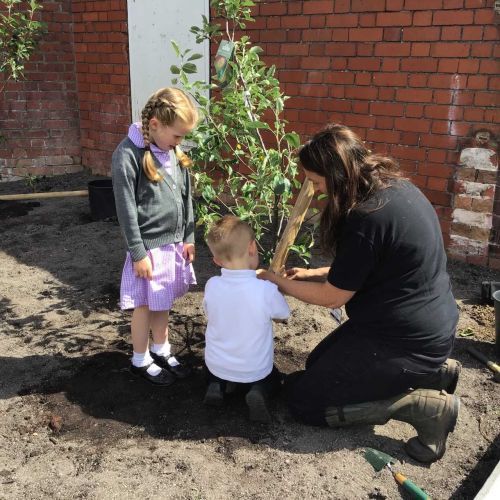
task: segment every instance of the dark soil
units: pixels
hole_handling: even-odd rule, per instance
[[[436,498],[473,499],[500,458],[500,392],[488,369],[466,351],[470,345],[495,360],[493,306],[481,302],[481,282],[500,281],[500,273],[455,262],[448,263],[454,291],[461,313],[454,356],[464,365],[457,392],[463,402],[457,428],[448,441],[448,449],[443,459],[427,467],[417,463],[404,454],[402,444],[415,434],[409,425],[391,420],[386,426],[335,429],[311,428],[294,422],[279,397],[274,406],[272,425],[249,423],[243,399],[236,395],[220,410],[202,406],[205,384],[202,368],[205,320],[201,307],[204,282],[218,272],[199,237],[195,267],[199,284],[175,304],[171,317],[171,342],[180,356],[194,367],[194,376],[166,388],[153,387],[129,374],[129,314],[118,310],[119,283],[125,250],[116,219],[92,221],[87,198],[62,198],[0,203],[0,320],[0,484],[0,498],[92,498],[301,499],[408,498],[387,472],[375,473],[363,457],[364,447],[377,448],[398,458],[401,471]],[[327,310],[289,299],[292,315],[287,325],[276,325],[276,365],[286,373],[302,368],[308,352],[336,326]],[[42,180],[35,187],[40,191],[84,190],[89,180],[99,177],[81,173]],[[0,194],[29,192],[25,182],[0,183]]]

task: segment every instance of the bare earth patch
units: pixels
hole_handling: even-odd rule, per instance
[[[443,460],[426,467],[406,457],[401,445],[415,433],[410,425],[393,421],[384,426],[335,429],[307,427],[293,421],[280,398],[276,403],[272,425],[249,423],[244,402],[237,396],[222,410],[207,409],[201,404],[205,388],[202,370],[205,322],[201,306],[204,282],[217,271],[201,241],[195,266],[199,285],[174,305],[170,338],[177,351],[196,368],[193,377],[167,388],[153,387],[129,374],[129,314],[120,312],[117,306],[121,270],[125,249],[116,220],[91,221],[87,198],[65,198],[25,202],[0,202],[0,467],[0,499],[140,498],[205,499],[324,499],[407,498],[388,472],[375,473],[362,456],[365,446],[379,449],[400,459],[400,470],[436,499],[471,499],[476,494],[500,458],[500,392],[486,367],[470,356],[466,348],[472,345],[494,360],[494,307],[480,303],[481,281],[500,281],[500,273],[451,261],[449,266],[455,295],[461,311],[455,354],[464,367],[457,391],[463,402],[458,423]],[[276,325],[276,364],[285,373],[301,368],[309,351],[336,326],[327,310],[289,300],[293,313],[288,325]],[[59,191],[85,188],[91,177],[78,173],[41,182],[38,189]],[[0,193],[27,192],[24,183],[0,184]]]

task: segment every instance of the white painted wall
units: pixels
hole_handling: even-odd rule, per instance
[[[203,59],[194,61],[198,68],[198,73],[193,78],[208,81],[209,77],[209,46],[207,40],[202,44],[196,44],[194,35],[189,32],[192,25],[201,26],[203,14],[209,19],[209,0],[128,0],[128,16],[131,92],[132,120],[137,122],[140,118],[140,113],[150,95],[155,91],[160,88],[172,85],[171,80],[173,76],[170,72],[170,65],[179,63],[169,40],[175,40],[183,50],[190,47],[193,51],[204,55]]]

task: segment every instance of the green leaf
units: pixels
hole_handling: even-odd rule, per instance
[[[197,72],[197,66],[193,63],[186,63],[182,66],[182,70],[186,73],[189,74],[193,74]]]
[[[188,61],[191,61],[203,58],[203,55],[198,53],[194,53],[196,54],[192,54],[188,59]]]
[[[179,67],[175,65],[171,65],[170,68],[170,72],[173,74],[180,74],[180,69]]]
[[[171,44],[177,57],[180,57],[180,48],[176,41],[172,40],[171,39]]]
[[[299,147],[300,145],[300,138],[298,134],[294,132],[290,132],[290,133],[285,134],[284,138],[287,142],[290,147],[295,149]]]

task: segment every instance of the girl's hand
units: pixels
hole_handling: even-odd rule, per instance
[[[288,269],[285,271],[285,275],[288,279],[295,280],[307,280],[310,276],[309,270],[304,268],[293,267],[295,268]]]
[[[195,255],[195,248],[194,244],[190,243],[184,243],[183,246],[183,257],[188,263],[192,263],[194,261]]]
[[[135,276],[149,280],[152,280],[153,274],[153,268],[151,260],[148,255],[146,257],[140,260],[133,263],[133,267]]]

